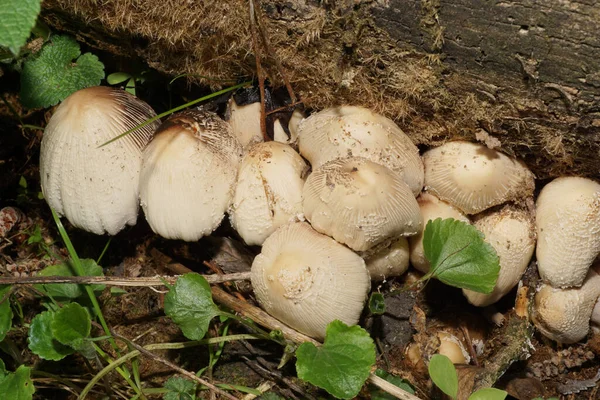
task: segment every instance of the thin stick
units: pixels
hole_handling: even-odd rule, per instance
[[[297,343],[310,342],[317,346],[321,346],[321,343],[291,328],[272,317],[261,309],[246,303],[242,303],[233,296],[216,286],[211,287],[213,299],[217,302],[246,317],[251,319],[258,324],[271,330],[280,330],[287,339]],[[407,392],[379,377],[371,373],[369,378],[369,382],[384,391],[402,400],[421,400],[420,398]],[[153,250],[156,254],[160,254],[161,259],[166,261],[168,266],[173,263],[167,261],[171,258],[154,249]],[[186,267],[178,263],[177,268],[180,270]]]
[[[123,277],[87,276],[34,276],[32,277],[0,277],[0,285],[21,285],[44,284],[59,284],[63,283],[74,284],[102,284],[110,286],[139,287],[164,286],[166,282],[174,285],[179,276],[136,277],[127,278]],[[235,273],[219,275],[201,275],[210,283],[223,283],[233,281],[239,281],[250,280],[251,272],[243,272],[239,273]]]
[[[270,141],[269,137],[267,136],[266,123],[265,91],[265,87],[264,83],[265,79],[261,64],[259,46],[256,38],[257,32],[254,4],[253,0],[249,0],[250,24],[253,47],[255,55],[255,59],[259,84],[261,103],[261,110],[260,125],[262,134],[265,141]]]

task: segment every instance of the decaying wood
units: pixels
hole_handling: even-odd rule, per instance
[[[600,22],[600,7],[592,0],[500,0],[485,2],[470,0],[374,0],[323,2],[262,0],[263,29],[269,36],[272,56],[261,62],[270,82],[283,87],[276,60],[285,71],[294,90],[307,107],[321,108],[340,103],[362,104],[373,108],[396,120],[416,142],[431,145],[451,139],[485,137],[505,151],[525,160],[540,179],[567,173],[600,178],[597,161],[600,151]],[[43,18],[57,30],[70,32],[92,46],[123,56],[135,56],[162,72],[173,75],[184,73],[201,75],[205,78],[191,78],[216,88],[222,81],[255,76],[257,69],[252,49],[247,0],[184,2],[173,0],[45,0]]]

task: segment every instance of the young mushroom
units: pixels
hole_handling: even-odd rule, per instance
[[[542,279],[555,287],[567,287],[580,286],[585,278],[588,270],[600,252],[600,184],[592,180],[578,177],[562,177],[554,180],[545,186],[540,193],[536,205],[536,224],[538,239],[536,254],[539,272]]]
[[[154,232],[166,238],[194,241],[214,231],[219,225],[232,201],[238,166],[242,152],[242,147],[233,134],[229,125],[213,113],[197,110],[190,110],[173,115],[159,127],[155,136],[144,151],[140,187],[140,198],[147,220]]]
[[[232,225],[248,245],[262,245],[265,239],[280,226],[296,219],[298,215],[302,214],[302,191],[308,166],[296,151],[286,144],[275,142],[264,142],[251,146],[243,159],[239,169],[233,202],[229,211],[230,218]]]
[[[425,189],[430,193],[456,207],[466,214],[476,214],[489,208],[510,201],[523,200],[532,197],[534,188],[534,177],[524,164],[502,153],[480,144],[461,141],[447,143],[424,153],[423,160],[425,167]]]
[[[581,287],[568,289],[561,289],[545,284],[539,289],[534,298],[534,310],[532,319],[537,329],[545,336],[560,343],[568,344],[577,342],[587,336],[590,326],[590,321],[594,307],[600,295],[600,276],[596,271],[599,267],[598,263],[595,267],[589,269],[588,273]]]
[[[421,229],[421,216],[418,205],[409,187],[397,174],[385,167],[361,157],[350,157],[331,161],[314,170],[308,177],[303,190],[304,214],[315,230],[328,235],[356,251],[365,251],[389,238],[414,235]]]
[[[233,96],[229,101],[227,115],[228,113],[228,122],[231,126],[234,135],[242,146],[245,149],[253,144],[264,141],[260,123],[261,113],[261,102],[253,102],[242,105],[238,105]]]
[[[42,139],[40,155],[40,171],[42,191],[50,207],[76,227],[99,235],[106,233],[114,235],[125,227],[136,223],[139,207],[138,186],[142,157],[142,151],[160,122],[151,123],[108,145],[101,147],[104,143],[133,128],[156,115],[149,105],[123,90],[106,87],[90,87],[73,93],[59,105],[46,128]]]
[[[337,319],[349,325],[357,323],[364,305],[370,286],[370,279],[363,260],[351,250],[332,239],[315,231],[307,223],[300,222],[283,225],[264,241],[261,253],[255,259],[252,265],[252,285],[258,302],[268,313],[300,332],[319,340],[324,338],[327,325]]]
[[[426,225],[430,220],[434,220],[438,218],[446,219],[451,218],[465,222],[470,223],[469,219],[461,212],[456,208],[432,195],[427,193],[422,193],[417,199],[423,220],[421,229],[418,234],[409,238],[410,250],[410,262],[413,267],[420,271],[425,273],[429,272],[430,265],[424,254],[423,243],[423,236]]]
[[[409,264],[409,246],[407,238],[402,237],[382,243],[385,246],[379,245],[372,249],[361,255],[365,261],[366,265],[372,280],[376,280],[380,281],[389,278],[403,275],[408,270]]]
[[[406,134],[391,120],[362,107],[350,106],[342,106],[324,110],[305,119],[300,123],[298,133],[298,143],[300,154],[309,160],[313,170],[334,159],[351,156],[362,157],[383,165],[402,175],[404,180],[408,184],[415,197],[419,194],[423,186],[423,165],[417,148]]]
[[[480,293],[463,288],[463,293],[471,304],[481,307],[487,306],[496,302],[515,287],[529,264],[535,248],[535,229],[533,221],[528,212],[511,206],[506,206],[500,210],[480,215],[473,225],[484,234],[486,242],[490,244],[496,251],[499,257],[500,271],[494,290],[489,294]]]

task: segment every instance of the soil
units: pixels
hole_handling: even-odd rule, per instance
[[[470,306],[458,290],[431,280],[423,290],[402,290],[406,277],[373,284],[373,289],[385,295],[386,313],[380,316],[365,315],[361,324],[370,331],[378,346],[378,366],[409,381],[420,398],[443,398],[432,386],[424,363],[411,361],[406,354],[408,344],[416,344],[424,356],[436,352],[436,331],[449,330],[468,345],[473,345],[471,365],[460,367],[461,397],[469,390],[485,383],[494,384],[519,400],[563,395],[568,399],[596,399],[598,387],[595,382],[600,366],[600,336],[592,336],[580,343],[561,347],[533,333],[530,322],[516,315],[513,309],[516,291],[508,295],[491,310]],[[17,84],[10,84],[2,90],[3,102],[0,109],[0,221],[7,206],[20,210],[20,220],[14,223],[7,218],[6,233],[0,237],[0,275],[5,276],[30,276],[47,266],[59,262],[68,256],[45,201],[37,198],[40,191],[38,161],[42,131],[22,128],[24,124],[46,126],[50,112],[23,110],[19,104]],[[225,272],[247,271],[258,249],[245,247],[225,221],[213,236],[192,244],[165,240],[155,236],[141,215],[138,224],[114,236],[101,262],[106,276],[145,277],[174,274],[151,256],[150,250],[157,249],[189,268],[200,273],[216,273],[204,263],[212,260]],[[75,395],[56,379],[50,379],[41,372],[57,375],[81,388],[99,371],[99,365],[74,354],[59,362],[42,361],[27,349],[27,325],[42,308],[39,297],[31,288],[22,286],[16,290],[16,297],[24,312],[23,319],[15,321],[0,357],[11,371],[23,362],[40,372],[33,375],[37,389],[35,399],[75,399]],[[272,390],[286,398],[316,398],[325,394],[297,380],[292,362],[278,370],[283,349],[269,342],[233,342],[225,345],[220,360],[206,376],[215,381],[254,387],[267,380],[276,382]],[[164,291],[147,288],[127,288],[124,293],[116,294],[106,288],[100,299],[107,322],[116,332],[142,345],[186,340],[177,326],[163,315]],[[98,258],[109,238],[89,234],[67,225],[66,228],[81,258]],[[197,347],[192,350],[156,352],[189,371],[197,371],[208,364],[209,354],[207,347]],[[146,388],[160,388],[168,378],[175,374],[168,366],[141,356],[139,366],[142,383]],[[108,376],[113,398],[130,398],[134,394],[118,374],[114,373]],[[164,110],[167,105],[162,95],[142,90],[142,95],[156,110]],[[249,286],[223,285],[243,301],[254,302]],[[477,351],[475,342],[465,336],[464,330],[482,333],[484,346]],[[206,92],[206,88],[186,89],[178,94],[178,100]],[[100,382],[91,397],[104,398],[106,387]],[[215,336],[224,324],[214,320],[209,336]],[[243,333],[246,328],[232,323],[230,333]],[[112,349],[104,343],[103,349],[114,356]],[[17,82],[5,74],[4,82]],[[534,279],[525,284],[534,289]],[[157,74],[159,83],[167,79]],[[364,390],[360,397],[369,398]]]

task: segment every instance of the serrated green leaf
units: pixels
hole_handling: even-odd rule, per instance
[[[41,0],[0,0],[0,46],[8,47],[15,56],[19,53],[20,49],[26,42],[41,10]]]
[[[30,377],[30,368],[22,365],[13,373],[8,373],[0,383],[0,392],[5,399],[18,400],[30,400],[35,392],[35,388]]]
[[[385,371],[381,369],[377,369],[374,374],[381,378],[382,378],[398,387],[403,390],[411,394],[415,393],[413,388],[408,382],[403,379],[390,374]],[[395,400],[396,397],[379,389],[372,385],[370,385],[371,400]]]
[[[508,393],[505,391],[493,388],[485,388],[477,391],[473,393],[469,396],[468,400],[503,400],[507,397]]]
[[[196,388],[196,383],[190,380],[179,377],[172,377],[167,380],[164,387],[169,390],[163,397],[164,400],[193,400],[197,397],[195,396]]]
[[[164,306],[165,314],[171,318],[181,329],[184,335],[191,340],[201,340],[205,335],[209,326],[210,320],[221,312],[212,300],[210,285],[200,274],[192,273],[188,273],[179,278],[176,283],[165,297]]]
[[[13,313],[12,309],[10,305],[10,300],[7,295],[10,292],[11,288],[9,285],[4,287],[0,287],[0,301],[6,297],[6,298],[0,305],[0,341],[4,340],[6,335],[12,326]]]
[[[22,102],[26,107],[33,108],[47,107],[55,105],[76,91],[87,87],[99,85],[104,76],[104,66],[95,55],[88,53],[81,55],[79,44],[72,38],[68,36],[53,36],[50,41],[46,43],[38,55],[25,61],[21,75],[21,88],[20,97]]]
[[[91,331],[91,319],[86,309],[77,303],[71,303],[64,306],[56,312],[51,323],[52,334],[56,340],[63,344],[71,347],[78,351],[84,349],[85,340],[89,335]]]
[[[376,355],[374,342],[367,332],[359,326],[348,326],[339,320],[335,320],[328,325],[324,344],[319,348],[309,342],[302,343],[296,351],[297,361],[296,366],[298,377],[319,387],[324,389],[333,396],[343,399],[349,399],[355,397],[359,392],[369,376],[371,368],[375,363]]]
[[[423,244],[425,256],[429,260],[431,268],[426,277],[434,277],[448,285],[484,293],[491,293],[495,286],[500,269],[499,260],[496,252],[492,246],[484,241],[484,236],[475,227],[464,222],[452,219],[438,219],[427,223],[423,238]]]
[[[444,393],[452,398],[456,398],[458,393],[458,376],[455,367],[448,357],[440,354],[436,354],[431,357],[428,369],[430,377],[434,384]]]
[[[74,284],[47,284],[43,285],[34,285],[37,289],[51,296],[60,301],[77,298],[84,295],[84,291],[80,285]],[[38,276],[75,276],[77,275],[71,261],[65,263],[48,266],[38,273]],[[91,259],[82,259],[81,264],[86,276],[103,276],[103,271],[101,267],[97,265],[95,261]],[[91,285],[94,291],[102,291],[105,285]]]
[[[380,293],[372,293],[369,299],[369,304],[368,302],[370,312],[374,315],[382,315],[385,311],[386,307],[385,306],[385,301],[384,296]]]
[[[111,85],[115,85],[121,83],[130,78],[131,78],[131,75],[127,73],[123,72],[116,72],[108,75],[106,79],[108,84]]]
[[[29,329],[29,349],[35,354],[46,360],[58,361],[62,359],[66,356],[71,354],[75,351],[71,347],[63,345],[54,339],[51,327],[55,313],[50,311],[46,311],[39,314],[33,319]]]

